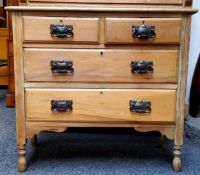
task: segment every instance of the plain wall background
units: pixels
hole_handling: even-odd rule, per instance
[[[199,12],[194,15],[193,14],[192,20],[191,37],[190,46],[189,61],[188,74],[187,89],[186,100],[187,104],[189,102],[190,90],[191,85],[194,71],[196,64],[200,51],[200,11]],[[196,8],[200,10],[200,4],[200,0],[193,0],[193,7]]]

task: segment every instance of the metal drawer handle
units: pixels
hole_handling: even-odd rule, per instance
[[[62,21],[63,20],[60,20],[60,24],[51,24],[50,27],[50,32],[52,37],[68,38],[72,38],[74,34],[73,31],[73,26],[71,25],[64,25]]]
[[[156,37],[155,28],[155,26],[149,26],[144,24],[144,20],[143,23],[143,24],[139,26],[132,26],[132,29],[133,37],[141,39],[154,38]]]
[[[132,73],[142,73],[140,74],[146,73],[148,74],[153,73],[153,62],[151,61],[134,61],[132,62],[131,63],[131,69]]]
[[[73,63],[72,61],[68,61],[60,60],[61,61],[55,60],[53,60],[50,62],[51,70],[53,73],[72,73],[74,72]]]
[[[129,104],[130,106],[130,110],[131,112],[142,113],[150,113],[151,111],[151,102],[145,101],[135,101],[131,100]]]
[[[69,112],[73,110],[72,104],[73,106],[73,101],[71,100],[51,100],[51,110],[54,112]]]

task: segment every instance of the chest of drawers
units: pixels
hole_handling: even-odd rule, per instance
[[[187,2],[180,0],[165,1],[161,0],[144,1],[128,0],[124,1],[116,0],[110,1],[98,0],[94,1],[86,0],[57,0],[55,5],[52,0],[28,0],[28,6],[7,7],[12,13],[13,18],[16,95],[16,119],[17,143],[19,151],[19,170],[23,172],[26,168],[25,150],[26,140],[31,139],[34,144],[37,140],[37,134],[43,131],[63,132],[69,127],[130,127],[142,132],[157,131],[168,138],[174,140],[174,153],[173,166],[175,171],[181,171],[181,146],[183,142],[184,112],[184,106],[186,82],[191,15],[197,11],[190,7],[186,7]]]

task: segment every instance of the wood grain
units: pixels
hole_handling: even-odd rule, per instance
[[[28,16],[24,16],[23,18],[24,36],[24,40],[27,41],[35,41],[52,42],[57,43],[55,42],[76,43],[99,43],[99,19],[97,18],[79,18],[73,17],[75,18],[59,17],[39,17],[33,16],[35,17]],[[62,20],[63,24],[67,25],[71,25],[73,26],[73,30],[74,36],[71,38],[62,38],[52,37],[50,33],[50,25],[53,24],[61,24],[60,20]]]
[[[15,105],[15,92],[14,88],[15,84],[14,79],[14,61],[13,40],[12,23],[12,13],[9,12],[8,15],[9,37],[7,41],[8,49],[8,90],[6,96],[6,107],[14,107]],[[8,6],[17,5],[19,4],[19,0],[8,0],[7,3]]]
[[[25,16],[37,16],[56,17],[97,17],[97,18],[101,17],[105,18],[106,17],[115,17],[134,18],[148,18],[146,17],[153,18],[180,18],[182,17],[181,13],[182,14],[179,10],[185,10],[185,13],[189,13],[187,12],[192,9],[194,12],[194,9],[186,7],[179,7],[175,13],[175,11],[170,13],[165,12],[161,13],[155,13],[159,11],[154,12],[150,13],[149,14],[148,9],[146,13],[142,11],[145,6],[127,5],[110,5],[106,4],[102,5],[90,5],[86,4],[88,5],[81,5],[82,9],[83,10],[89,8],[90,8],[90,10],[84,12],[84,16],[83,15],[83,11],[77,10],[72,11],[64,10],[56,11],[52,10],[50,11],[46,10],[42,11],[36,11],[35,6],[29,6],[30,9],[35,9],[35,10],[23,11],[22,10],[22,14]],[[69,6],[73,8],[74,6],[76,7],[79,6],[80,8],[80,5],[75,5],[75,4],[72,6],[68,4],[63,4],[61,5],[66,8],[63,9],[65,9]],[[137,11],[131,13],[126,11],[125,11],[127,8],[131,10],[132,9],[136,10]],[[98,7],[98,11],[94,12],[90,11],[91,9]],[[55,6],[56,9],[58,7],[54,5],[52,5],[48,7],[50,8],[53,6]],[[45,7],[40,4],[39,8]],[[113,12],[112,13],[108,10],[111,10],[112,8]],[[21,8],[25,8],[25,6],[20,6]],[[166,10],[166,8],[162,8],[162,10]],[[154,10],[158,10],[159,8],[158,7]],[[102,11],[101,10],[101,9],[103,10],[103,9],[108,11]],[[120,9],[125,9],[123,11]],[[140,9],[141,11],[138,10]],[[141,13],[136,13],[139,12]]]
[[[105,20],[106,26],[106,43],[109,44],[156,44],[160,43],[173,44],[178,44],[180,41],[181,22],[180,18],[130,18],[106,18],[106,22]],[[144,20],[144,25],[155,26],[156,37],[155,38],[145,39],[140,39],[133,37],[132,28],[132,26],[141,26]]]
[[[181,32],[182,37],[180,38],[182,38],[180,50],[179,65],[178,64],[179,69],[178,76],[179,77],[178,82],[177,100],[176,109],[176,122],[175,141],[175,145],[182,145],[183,143],[184,128],[185,108],[185,100],[186,92],[187,80],[188,66],[189,48],[190,36],[191,18],[190,16],[184,15],[182,23],[182,34]]]
[[[31,139],[34,135],[38,134],[43,131],[57,132],[64,131],[69,127],[102,127],[102,129],[108,127],[112,128],[116,127],[120,128],[124,128],[128,127],[129,128],[133,128],[141,132],[158,131],[163,135],[167,136],[168,139],[174,139],[174,134],[175,128],[174,124],[169,124],[163,123],[165,124],[159,123],[161,124],[149,124],[132,122],[128,123],[116,123],[112,122],[112,124],[110,123],[82,123],[62,122],[58,123],[54,122],[27,122],[26,125],[26,137]]]
[[[8,50],[7,45],[7,41],[9,33],[8,30],[9,32],[8,28],[0,28],[0,49],[1,47],[0,52],[0,60],[6,60],[8,59],[7,50]],[[8,83],[7,68],[7,66],[2,66],[4,67],[0,67],[0,85],[7,85]]]
[[[8,28],[0,28],[0,37],[8,37],[9,36],[9,32]]]
[[[13,39],[14,47],[14,57],[15,75],[17,75],[15,78],[15,94],[16,114],[16,126],[17,144],[20,145],[24,145],[26,144],[25,127],[25,113],[24,102],[25,98],[24,93],[24,77],[23,66],[24,68],[23,61],[23,52],[22,45],[23,37],[22,35],[23,31],[22,24],[22,20],[21,13],[19,12],[13,12],[13,16],[12,14],[13,20],[13,31],[14,41]]]
[[[7,75],[0,75],[0,85],[4,85],[2,86],[8,85],[8,79]]]
[[[80,82],[82,83],[73,83],[67,82],[69,83],[57,82],[27,82],[23,85],[27,88],[64,88],[68,89],[72,88],[79,89],[100,89],[104,88],[119,89],[169,89],[176,90],[177,88],[177,84],[158,83],[86,83]]]
[[[100,4],[105,3],[113,3],[111,4],[117,3],[121,3],[121,4],[125,3],[132,4],[130,3],[137,4],[182,4],[182,0],[167,0],[169,1],[163,0],[27,0],[30,2],[51,2],[56,3],[54,2],[59,3],[57,2],[67,3],[71,2],[78,3],[102,3]]]
[[[134,44],[136,45],[130,44],[129,45],[123,44],[101,44],[97,45],[93,44],[80,44],[62,43],[56,43],[56,48],[58,49],[62,49],[66,48],[67,49],[89,49],[87,48],[94,49],[124,49],[141,50],[151,49],[156,50],[179,50],[180,48],[180,46],[176,44],[156,44],[158,45],[152,44],[142,44],[144,45],[138,44]],[[23,43],[23,47],[26,48],[51,48],[55,49],[55,45],[51,43]],[[101,41],[102,43],[102,40]]]
[[[109,12],[113,13],[115,12],[122,13],[120,12],[127,13],[143,13],[147,14],[156,13],[162,13],[160,14],[167,13],[168,13],[169,16],[172,13],[178,13],[193,14],[199,11],[197,9],[185,7],[178,7],[174,6],[173,8],[169,7],[168,8],[160,6],[159,7],[152,6],[154,7],[149,8],[149,6],[138,6],[140,7],[134,6],[128,6],[130,5],[124,6],[119,6],[103,5],[105,6],[97,5],[94,6],[90,5],[83,5],[85,6],[79,5],[74,4],[72,5],[58,6],[52,5],[54,6],[9,6],[5,8],[6,10],[10,11],[14,11],[33,12],[39,12],[37,11],[44,12],[63,12],[88,12],[86,13],[93,12],[97,13],[100,12]]]
[[[25,61],[25,77],[26,81],[31,82],[31,81],[38,82],[44,81],[67,82],[104,82],[117,83],[122,82],[126,83],[137,82],[155,82],[176,83],[177,79],[177,65],[178,51],[174,50],[126,50],[128,49],[120,50],[122,49],[114,50],[107,50],[75,49],[25,49],[24,55]],[[73,61],[74,74],[58,73],[52,73],[50,65],[51,60],[60,60]],[[131,72],[131,61],[153,61],[154,72],[151,74],[137,74]]]
[[[131,122],[129,121],[158,122],[175,122],[175,98],[176,90],[141,90],[125,89],[127,90],[119,89],[67,89],[69,90],[61,89],[26,89],[26,101],[27,121],[66,121],[71,122],[75,121],[88,122],[95,122],[118,121],[124,121]],[[129,104],[130,100],[138,100],[151,101],[152,105],[152,109],[151,113],[136,113],[130,112],[129,108]],[[63,112],[51,112],[51,100],[62,100],[60,99],[69,100],[73,100],[73,111],[68,113]]]
[[[10,36],[7,42],[8,48],[8,89],[6,97],[6,107],[14,107],[15,105],[15,93],[14,95],[15,91],[14,86],[15,86],[14,77],[14,61],[13,44],[13,40],[11,34],[10,35]]]
[[[7,52],[8,48],[7,47],[7,42],[8,36],[2,37],[0,35],[0,49],[1,47],[0,52],[0,60],[7,60],[8,57]]]

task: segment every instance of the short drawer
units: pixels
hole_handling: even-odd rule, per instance
[[[47,42],[51,42],[78,43],[90,43],[97,44],[99,41],[99,19],[97,18],[89,18],[67,17],[43,17],[29,16],[25,16],[23,17],[24,27],[24,40],[27,41]]]
[[[25,75],[25,81],[30,82],[40,82],[44,81],[53,82],[96,82],[121,83],[144,82],[154,82],[177,83],[177,65],[178,51],[174,50],[133,50],[127,49],[119,50],[79,49],[30,49],[24,49]]]
[[[157,44],[161,43],[166,44],[176,44],[180,43],[181,20],[182,19],[176,18],[123,18],[106,18],[106,27],[105,31],[106,33],[106,37],[105,39],[107,44]]]
[[[175,108],[176,90],[165,90],[127,89],[126,90],[120,89],[74,89],[26,89],[25,93],[26,95],[26,116],[28,121],[51,121],[82,122],[110,122],[114,121],[123,122],[175,122]]]

